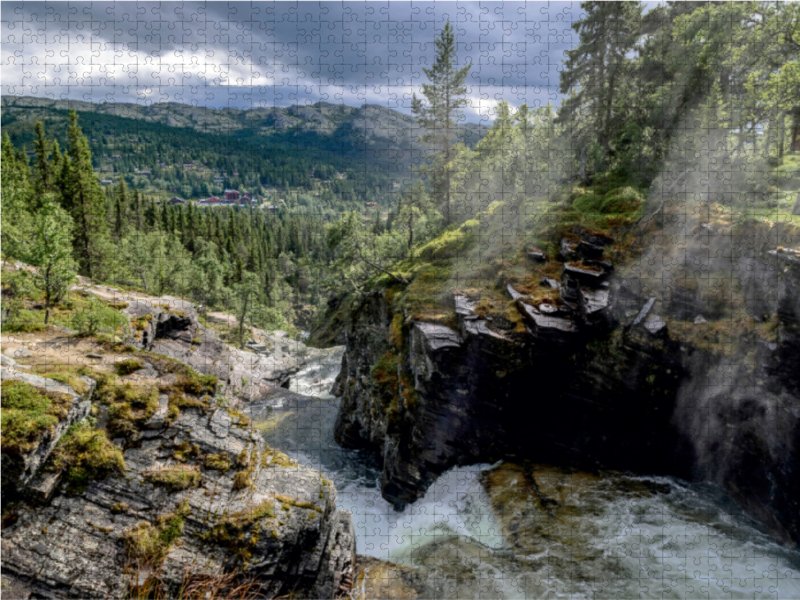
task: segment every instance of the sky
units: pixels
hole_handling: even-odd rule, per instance
[[[466,121],[490,122],[498,102],[506,99],[514,108],[524,103],[533,106],[559,102],[558,79],[564,53],[577,38],[570,25],[582,16],[578,2],[139,2],[1,2],[2,21],[2,93],[99,102],[129,102],[143,105],[169,101],[218,108],[240,108],[303,105],[323,101],[358,106],[368,102],[410,113],[411,97],[427,79],[421,69],[432,64],[435,55],[434,40],[448,20],[456,28],[458,64],[473,63],[467,82]]]

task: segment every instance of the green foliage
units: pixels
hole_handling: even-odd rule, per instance
[[[93,480],[98,480],[114,474],[122,474],[126,468],[122,452],[119,448],[109,441],[105,431],[95,429],[86,421],[73,425],[61,439],[52,454],[47,468],[54,470],[65,470],[64,476],[69,488],[74,491],[79,491],[85,488],[86,484]]]
[[[641,2],[587,2],[582,4],[584,16],[572,25],[579,35],[579,42],[570,52],[561,76],[560,92],[568,94],[559,112],[559,121],[571,137],[575,167],[585,182],[602,173],[614,172],[637,184],[649,184],[658,173],[672,138],[686,121],[705,130],[715,145],[723,134],[740,148],[750,144],[755,152],[761,139],[763,156],[774,153],[782,157],[787,146],[786,121],[791,115],[797,124],[796,99],[800,81],[797,53],[800,42],[800,7],[794,3],[692,3],[673,2],[651,7],[643,16]]]
[[[70,396],[54,392],[43,391],[29,384],[13,380],[5,380],[1,384],[2,428],[2,449],[4,453],[18,454],[28,452],[37,446],[45,432],[52,432],[59,421],[67,416],[72,400]]]
[[[34,227],[33,245],[29,254],[24,258],[38,268],[34,280],[36,286],[43,292],[46,307],[45,324],[49,319],[49,309],[64,297],[75,278],[77,265],[72,258],[71,241],[72,220],[66,212],[52,201],[47,200],[39,211],[33,215]]]
[[[165,487],[168,491],[174,493],[198,486],[202,478],[201,474],[197,467],[186,465],[177,465],[144,472],[143,475],[146,480],[155,485]]]
[[[95,336],[100,333],[109,333],[114,334],[124,329],[127,325],[127,321],[124,316],[93,296],[90,296],[87,302],[79,309],[73,315],[70,323],[73,329],[77,330],[80,336]]]

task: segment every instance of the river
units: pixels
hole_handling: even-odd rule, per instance
[[[481,476],[499,465],[477,465],[455,468],[442,475],[422,498],[399,513],[380,496],[380,466],[373,454],[340,448],[333,440],[333,426],[339,402],[328,393],[339,368],[342,349],[332,349],[293,377],[290,391],[280,392],[253,406],[253,415],[269,444],[332,479],[337,487],[339,507],[352,511],[357,540],[357,552],[415,568],[425,584],[426,597],[469,599],[482,598],[800,598],[800,551],[778,545],[715,488],[666,477],[637,477],[614,473],[586,480],[574,496],[576,510],[545,524],[546,535],[521,545],[511,546],[492,510]]]

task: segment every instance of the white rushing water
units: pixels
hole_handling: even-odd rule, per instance
[[[574,516],[552,523],[537,552],[523,552],[505,540],[480,480],[488,464],[454,468],[442,475],[422,497],[399,513],[379,495],[381,471],[375,457],[366,452],[342,449],[333,441],[333,428],[338,402],[327,393],[335,378],[341,358],[341,348],[314,361],[295,377],[290,388],[313,397],[291,394],[270,401],[262,409],[273,425],[264,432],[270,444],[335,481],[339,507],[352,511],[357,541],[357,552],[417,568],[432,598],[800,598],[800,552],[781,546],[759,530],[740,510],[712,487],[696,485],[665,477],[636,477],[616,473],[583,484]],[[642,494],[642,485],[657,491]]]

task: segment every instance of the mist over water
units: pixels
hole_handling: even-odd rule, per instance
[[[669,477],[636,477],[611,473],[584,485],[578,497],[577,511],[562,522],[549,523],[549,535],[542,536],[535,553],[512,546],[494,515],[480,476],[495,465],[477,465],[455,468],[442,475],[420,500],[398,513],[380,496],[380,464],[370,452],[342,449],[333,440],[333,427],[339,401],[327,393],[338,371],[341,349],[337,349],[300,372],[291,383],[292,389],[311,391],[313,396],[283,392],[253,407],[253,415],[262,426],[267,442],[307,466],[319,470],[336,484],[339,507],[352,512],[359,553],[416,568],[429,598],[800,598],[800,552],[777,545],[714,486],[691,484]],[[657,491],[642,494],[643,487]]]

